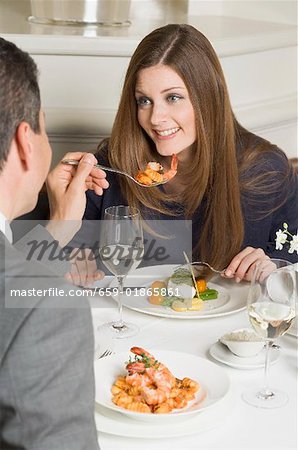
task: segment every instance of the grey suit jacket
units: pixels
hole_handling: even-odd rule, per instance
[[[75,287],[58,280],[57,275],[48,268],[34,261],[27,261],[24,255],[8,243],[5,237],[0,232],[0,449],[61,450],[98,450],[97,436],[94,419],[93,333],[90,310],[86,299],[70,296],[70,289]],[[21,295],[11,296],[11,289],[23,289],[28,291],[34,287],[38,289],[61,288],[67,295],[58,298],[49,295],[26,297]]]

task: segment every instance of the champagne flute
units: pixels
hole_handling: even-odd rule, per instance
[[[141,224],[139,209],[127,206],[119,205],[110,207],[105,210],[104,219],[101,223],[100,242],[100,256],[103,263],[113,275],[117,276],[118,286],[118,320],[103,325],[99,328],[110,332],[114,338],[125,338],[135,335],[139,330],[138,326],[134,324],[124,322],[122,316],[122,306],[123,288],[125,277],[140,264],[144,253],[143,234]]]
[[[297,296],[295,266],[287,261],[279,259],[268,259],[262,261],[256,265],[252,278],[248,297],[247,306],[249,318],[252,325],[257,334],[265,340],[266,357],[265,358],[265,378],[263,388],[249,390],[243,393],[243,399],[248,403],[254,406],[264,408],[275,408],[283,406],[288,402],[288,395],[284,392],[270,387],[268,372],[270,363],[269,358],[270,348],[277,337],[283,335],[288,329],[295,316],[295,304]]]

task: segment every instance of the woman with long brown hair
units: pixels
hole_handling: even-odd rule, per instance
[[[167,171],[170,166],[172,153],[178,156],[178,173],[172,180],[162,187],[145,189],[136,185],[124,177],[108,176],[110,187],[100,198],[89,191],[85,219],[102,218],[105,207],[125,202],[140,209],[144,217],[151,219],[176,218],[193,219],[193,260],[203,260],[220,269],[227,268],[225,274],[238,280],[250,280],[253,265],[260,259],[275,256],[275,232],[286,222],[295,229],[297,221],[297,179],[284,153],[275,146],[244,129],[237,121],[232,110],[222,69],[218,58],[210,43],[204,35],[190,25],[171,24],[153,31],[141,41],[132,57],[127,71],[119,106],[110,138],[100,145],[97,157],[99,162],[122,170],[134,175],[149,161],[158,161]],[[288,259],[296,256],[277,252]]]

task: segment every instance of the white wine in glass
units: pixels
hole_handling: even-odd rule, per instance
[[[100,238],[100,249],[99,253],[102,261],[109,271],[117,277],[118,285],[118,321],[107,323],[98,328],[102,331],[107,331],[111,333],[114,338],[123,338],[130,337],[136,334],[139,330],[138,326],[134,324],[124,322],[122,316],[122,301],[124,280],[128,273],[134,270],[140,263],[143,257],[144,251],[143,234],[139,212],[136,208],[121,205],[109,207],[105,211],[104,219],[101,223]]]
[[[247,303],[247,308],[250,321],[256,333],[264,339],[266,346],[265,373],[265,379],[263,388],[249,390],[243,393],[243,399],[248,403],[254,406],[264,408],[274,408],[283,406],[287,403],[288,397],[286,393],[270,387],[268,373],[270,361],[269,356],[270,348],[275,339],[284,334],[289,328],[296,314],[295,310],[297,298],[295,266],[288,261],[277,259],[269,259],[262,261],[256,265],[252,278]]]

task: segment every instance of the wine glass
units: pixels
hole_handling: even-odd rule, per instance
[[[252,278],[247,302],[247,306],[249,318],[252,325],[257,334],[265,340],[266,357],[265,358],[265,378],[263,388],[249,390],[243,393],[243,399],[248,403],[254,406],[264,408],[274,408],[283,406],[287,403],[288,397],[286,393],[270,387],[268,373],[270,363],[269,358],[270,347],[275,339],[286,332],[295,316],[295,304],[297,295],[296,288],[296,281],[295,266],[287,261],[279,259],[268,259],[257,263]]]
[[[98,328],[103,331],[109,331],[114,338],[125,338],[135,335],[139,329],[137,325],[124,322],[122,316],[122,306],[123,286],[126,275],[137,267],[140,263],[142,259],[144,251],[143,234],[139,212],[137,208],[121,205],[105,208],[104,220],[101,222],[100,241],[100,248],[99,252],[102,262],[108,269],[112,273],[117,277],[118,285],[118,293],[117,297],[118,303],[118,313],[119,317],[117,321],[108,323]]]

